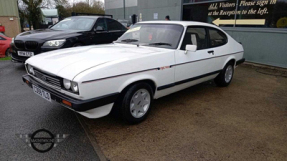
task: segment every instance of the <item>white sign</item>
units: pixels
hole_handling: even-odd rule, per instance
[[[158,13],[154,13],[154,19],[158,19]]]

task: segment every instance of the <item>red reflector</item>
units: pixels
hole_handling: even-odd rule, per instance
[[[29,81],[27,80],[26,79],[26,83],[29,84]]]
[[[73,104],[65,100],[62,100],[62,103],[71,107],[72,105]]]

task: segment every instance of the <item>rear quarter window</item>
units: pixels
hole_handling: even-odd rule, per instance
[[[226,34],[221,31],[217,29],[212,28],[208,28],[209,33],[210,47],[216,47],[220,46],[225,45],[228,41]]]

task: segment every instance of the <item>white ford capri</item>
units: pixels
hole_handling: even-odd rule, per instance
[[[32,57],[27,60],[25,64],[26,68],[28,74],[23,76],[23,81],[31,87],[35,93],[50,102],[54,101],[89,118],[97,118],[105,116],[112,112],[120,115],[126,121],[130,123],[138,123],[142,121],[146,118],[152,107],[153,100],[181,90],[200,83],[206,81],[214,79],[215,83],[219,86],[228,86],[232,80],[235,67],[244,62],[242,45],[237,42],[225,32],[219,28],[213,25],[204,23],[194,22],[158,21],[154,21],[137,23],[116,41],[112,44],[104,45],[98,45],[65,49],[49,52]]]

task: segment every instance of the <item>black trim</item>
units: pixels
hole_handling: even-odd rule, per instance
[[[241,64],[245,62],[245,58],[243,58],[237,61],[236,62],[236,66]]]
[[[43,85],[39,83],[30,76],[28,75],[23,75],[22,78],[25,83],[27,83],[26,81],[28,81],[28,86],[31,88],[32,88],[32,84],[37,86],[41,88],[50,93],[51,97],[51,99],[61,104],[66,107],[68,107],[74,110],[79,112],[83,112],[89,110],[115,102],[119,95],[119,93],[114,93],[106,95],[91,99],[85,100],[81,100],[73,98],[69,96],[63,94],[49,87]],[[64,100],[68,101],[72,103],[72,107],[67,106],[62,103],[62,100]]]
[[[127,73],[113,76],[102,78],[92,80],[81,82],[84,83],[88,83],[101,80],[113,78],[117,77],[122,76],[133,74],[144,72],[154,70],[160,70],[160,68],[153,68],[151,69],[150,69],[139,71]]]
[[[219,73],[223,70],[220,70],[216,71],[209,73],[198,76],[191,78],[190,78],[183,80],[170,84],[158,87],[157,90],[159,91],[165,89],[170,88],[174,86],[182,84],[193,81],[199,79],[215,74]]]
[[[171,65],[171,67],[175,66],[182,65],[195,62],[206,60],[215,58],[222,57],[230,55],[239,54],[237,53],[241,53],[244,51],[239,51],[241,52],[230,53],[232,54],[227,54],[219,56],[216,56],[208,58],[198,60],[186,62],[177,64]]]

